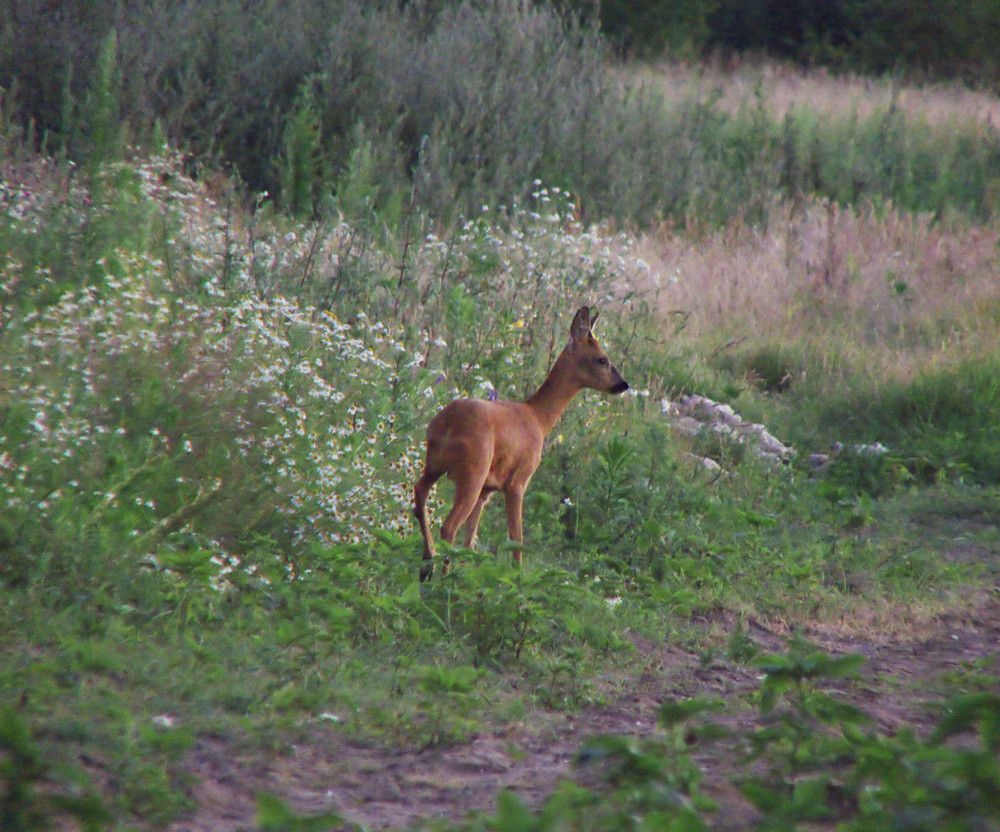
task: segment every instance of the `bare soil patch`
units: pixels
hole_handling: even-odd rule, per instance
[[[720,696],[733,706],[723,720],[740,729],[751,729],[758,717],[749,697],[759,688],[759,670],[723,660],[711,661],[670,644],[636,638],[636,675],[631,691],[604,705],[575,714],[542,713],[538,718],[455,746],[423,750],[389,748],[352,739],[335,726],[318,726],[308,743],[295,744],[288,753],[242,752],[221,739],[200,741],[187,761],[198,811],[169,827],[172,832],[246,832],[255,829],[255,795],[263,791],[278,795],[299,813],[335,811],[371,830],[401,828],[429,818],[462,818],[475,811],[491,812],[501,789],[512,789],[531,805],[540,804],[561,778],[573,777],[573,757],[586,737],[602,734],[645,736],[655,731],[659,704],[669,697]],[[905,725],[925,734],[938,719],[937,704],[969,683],[1000,694],[1000,601],[994,596],[971,601],[968,609],[928,623],[905,636],[877,637],[816,631],[803,634],[831,654],[861,653],[869,659],[859,679],[837,683],[840,694],[870,713],[879,732],[891,734]],[[707,775],[703,790],[721,804],[713,823],[719,829],[751,829],[755,815],[728,780],[728,762],[711,753],[697,759]],[[748,634],[765,652],[783,652],[786,641],[780,630],[752,621]],[[717,620],[705,624],[717,628],[734,622]]]

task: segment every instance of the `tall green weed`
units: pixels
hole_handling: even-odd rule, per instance
[[[865,660],[859,655],[830,656],[795,639],[785,654],[759,657],[763,678],[758,695],[761,724],[753,730],[733,730],[709,717],[721,704],[705,698],[664,701],[659,713],[660,734],[640,741],[622,736],[597,736],[583,744],[572,773],[534,809],[512,792],[500,793],[495,813],[446,827],[465,830],[677,830],[705,830],[730,816],[699,789],[704,773],[697,761],[708,756],[734,756],[735,781],[755,812],[756,829],[797,829],[806,825],[838,823],[840,828],[925,830],[941,825],[956,830],[993,829],[1000,807],[995,794],[1000,774],[995,758],[999,700],[992,694],[958,696],[942,704],[945,714],[931,736],[922,739],[906,729],[891,737],[874,729],[868,713],[846,701],[832,684],[854,675]],[[947,742],[962,737],[960,747]]]

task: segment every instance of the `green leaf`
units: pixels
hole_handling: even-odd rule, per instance
[[[650,812],[643,817],[638,827],[641,832],[704,832],[709,828],[698,814],[689,808],[685,807],[679,810],[661,811]]]
[[[325,813],[313,815],[297,815],[279,798],[270,794],[262,793],[257,796],[257,822],[259,832],[330,832],[344,823],[343,817],[332,813]]]
[[[956,697],[948,701],[945,715],[930,738],[930,743],[937,744],[956,734],[973,729],[979,723],[982,742],[987,749],[995,752],[1000,750],[1000,696],[990,693],[975,693]]]
[[[704,832],[709,828],[705,821],[692,809],[683,806],[675,815],[672,824],[669,828],[672,832]]]
[[[872,722],[870,716],[860,709],[852,704],[840,701],[825,693],[817,692],[809,695],[806,700],[808,711],[818,719],[826,724],[842,723],[849,724],[863,724]]]
[[[533,814],[515,793],[509,790],[503,790],[497,800],[497,811],[495,817],[487,823],[491,832],[531,832],[538,827]]]
[[[842,656],[834,657],[824,656],[823,661],[819,662],[816,668],[817,674],[829,677],[846,677],[854,674],[867,662],[867,658],[860,654],[847,654]]]
[[[418,579],[408,585],[401,596],[401,600],[404,605],[418,604],[421,599],[421,583]]]
[[[830,813],[825,804],[829,783],[824,776],[797,781],[793,788],[792,803],[796,810],[796,814],[802,818],[814,819],[826,816]]]
[[[377,527],[374,527],[370,529],[371,534],[380,542],[390,547],[394,547],[399,545],[401,541],[400,537]]]
[[[680,700],[672,699],[663,703],[660,708],[658,720],[663,727],[672,727],[692,717],[708,711],[719,711],[722,707],[722,703],[719,699],[690,698],[692,699]]]
[[[79,823],[84,832],[98,832],[109,828],[113,822],[113,818],[110,812],[105,806],[97,794],[85,794],[77,796],[56,795],[51,798],[52,806],[62,813],[76,819]]]
[[[769,814],[776,812],[786,805],[787,801],[786,795],[765,785],[762,781],[754,779],[745,781],[740,787],[742,794],[758,809]]]

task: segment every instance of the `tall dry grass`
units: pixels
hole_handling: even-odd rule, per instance
[[[828,202],[779,205],[765,231],[735,221],[722,231],[694,234],[664,226],[644,235],[637,249],[659,282],[657,306],[665,319],[676,320],[679,312],[687,317],[682,337],[714,349],[747,348],[770,343],[797,344],[831,368],[859,370],[878,376],[900,377],[921,366],[1000,346],[1000,283],[996,278],[1000,265],[1000,230],[996,226],[946,225],[925,216],[908,215],[890,209],[844,208]]]
[[[900,84],[896,79],[863,77],[849,74],[834,74],[822,68],[810,70],[775,62],[734,61],[725,64],[708,62],[693,66],[685,63],[669,62],[628,66],[620,70],[619,77],[623,84],[652,86],[661,90],[668,100],[680,100],[692,94],[717,96],[720,108],[734,114],[757,96],[776,117],[781,118],[797,107],[807,106],[825,116],[866,118],[893,105],[901,108],[911,117],[940,125],[974,121],[986,126],[1000,127],[1000,97],[988,92],[975,90],[958,83],[939,83],[917,86]]]
[[[870,374],[873,378],[906,378],[918,369],[992,351],[1000,345],[1000,280],[1000,224],[995,220],[978,223],[961,218],[942,220],[897,210],[892,204],[843,207],[824,199],[809,198],[772,205],[765,228],[734,219],[720,230],[663,226],[645,232],[637,249],[658,281],[658,309],[672,326],[682,314],[686,323],[679,337],[713,349],[751,349],[760,344],[799,345],[826,369]],[[832,120],[859,121],[893,109],[910,121],[934,128],[993,131],[1000,126],[1000,97],[956,84],[902,86],[895,80],[832,74],[824,70],[804,71],[784,64],[743,61],[731,63],[633,65],[619,72],[621,84],[656,88],[668,101],[712,100],[721,111],[735,114],[756,103],[775,121],[802,109]]]

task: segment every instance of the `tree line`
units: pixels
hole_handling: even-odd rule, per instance
[[[996,34],[1000,29],[1000,0],[600,0],[570,0],[570,4],[585,14],[598,16],[605,35],[620,51],[649,57],[669,53],[698,57],[713,53],[736,54],[755,53],[809,65],[819,65],[865,73],[895,72],[921,79],[950,79],[994,87],[1000,79],[1000,55],[995,48]]]

